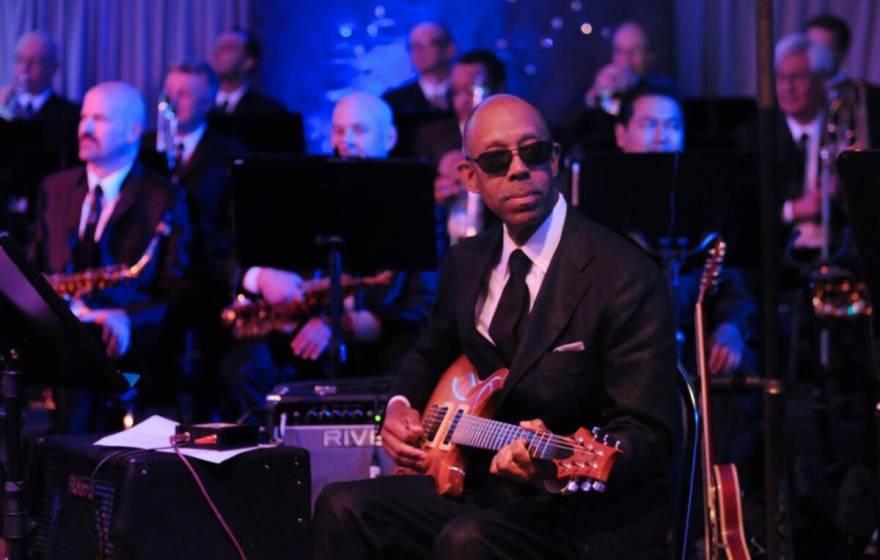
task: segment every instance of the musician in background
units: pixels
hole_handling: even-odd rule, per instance
[[[841,17],[825,13],[809,18],[804,27],[804,32],[810,40],[824,45],[832,55],[833,66],[832,75],[826,85],[832,93],[844,100],[854,101],[856,142],[862,148],[875,148],[880,146],[880,88],[865,81],[849,75],[846,67],[846,63],[850,48],[852,35],[849,25]]]
[[[432,479],[422,475],[394,476],[326,486],[317,500],[314,518],[315,558],[436,558],[459,560],[501,558],[658,558],[662,557],[671,501],[668,467],[675,435],[674,340],[671,307],[661,273],[635,246],[571,210],[553,182],[558,170],[560,152],[538,110],[517,97],[501,94],[485,100],[470,116],[464,132],[466,160],[458,166],[464,182],[481,197],[504,224],[453,245],[445,261],[436,303],[423,334],[403,363],[389,403],[382,432],[383,446],[400,466],[424,473],[426,454],[418,445],[424,435],[419,416],[442,372],[464,353],[482,378],[501,368],[510,368],[496,419],[567,435],[582,426],[599,426],[620,442],[623,452],[612,471],[605,494],[561,495],[543,465],[533,460],[522,439],[506,445],[495,454],[478,452],[467,471],[462,501],[437,496]]]
[[[437,276],[435,272],[411,273],[396,272],[389,286],[362,289],[346,301],[342,322],[343,335],[349,344],[350,364],[347,374],[386,373],[395,365],[414,339],[434,300]],[[242,344],[232,350],[223,365],[224,376],[238,405],[244,410],[264,402],[265,396],[276,384],[296,378],[303,379],[324,377],[323,362],[332,334],[326,315],[322,313],[299,324],[291,337],[284,337],[288,355],[284,356],[264,342]],[[332,116],[332,144],[335,154],[344,157],[385,158],[397,140],[390,107],[383,100],[362,91],[344,96],[335,106]],[[273,303],[303,299],[303,276],[295,272],[254,266],[244,274],[242,285],[245,290]]]
[[[4,108],[3,118],[30,120],[42,124],[43,145],[75,147],[77,139],[77,126],[79,119],[79,107],[54,91],[52,87],[52,81],[59,64],[55,43],[49,35],[40,31],[32,31],[21,36],[16,44],[13,82],[0,87],[0,108]]]
[[[136,160],[146,117],[143,99],[135,88],[122,82],[105,82],[92,87],[85,95],[79,126],[79,158],[86,164],[48,177],[41,188],[39,220],[30,253],[39,269],[48,274],[66,274],[121,264],[132,265],[143,255],[160,222],[167,221],[172,229],[171,236],[160,245],[160,251],[137,279],[93,293],[72,303],[72,309],[82,322],[98,325],[108,356],[120,360],[121,367],[148,375],[166,308],[165,301],[181,280],[188,262],[189,226],[182,192],[166,181],[147,172]],[[59,402],[60,425],[67,431],[93,431],[112,428],[98,422],[83,393],[71,403]]]
[[[711,374],[730,374],[736,371],[755,373],[757,363],[755,350],[745,342],[753,338],[755,318],[757,307],[749,291],[747,281],[741,270],[724,267],[718,290],[711,300],[709,325],[714,328],[709,341],[709,366]],[[618,147],[625,153],[680,153],[684,150],[685,124],[681,103],[676,92],[667,88],[643,84],[632,89],[623,96],[615,130]],[[679,277],[677,292],[680,324],[679,328],[688,335],[687,349],[684,353],[688,364],[693,363],[693,311],[697,296],[702,269],[697,263]]]
[[[421,127],[416,136],[416,155],[427,159],[436,167],[437,173],[434,184],[435,201],[438,205],[439,220],[446,225],[442,235],[444,239],[443,248],[461,238],[478,233],[482,226],[484,207],[477,199],[469,207],[468,194],[458,174],[457,166],[464,158],[461,149],[461,131],[465,122],[477,103],[488,96],[504,91],[506,84],[506,70],[499,58],[490,51],[478,49],[464,53],[456,61],[452,68],[451,86],[454,114],[447,118],[439,119]]]
[[[170,310],[167,345],[180,344],[184,339],[184,332],[190,332],[198,361],[186,355],[183,363],[186,380],[178,380],[172,374],[180,360],[184,348],[168,348],[169,365],[163,370],[169,379],[158,387],[164,394],[151,396],[151,401],[167,403],[178,396],[178,381],[188,382],[196,400],[196,417],[206,417],[219,397],[216,393],[220,357],[230,344],[220,325],[220,312],[234,294],[236,267],[234,251],[229,155],[245,151],[239,143],[211,129],[206,121],[218,89],[218,78],[206,62],[186,62],[172,67],[165,78],[163,93],[171,104],[175,114],[177,135],[164,139],[166,144],[162,153],[157,152],[157,135],[156,131],[145,134],[141,149],[141,156],[144,162],[155,171],[169,177],[184,188],[193,237],[190,265],[187,271],[189,289],[180,291]]]
[[[781,117],[777,124],[777,184],[784,198],[782,221],[797,230],[799,234],[795,242],[796,248],[817,249],[821,246],[821,229],[818,223],[821,210],[821,191],[819,181],[821,170],[819,157],[825,121],[825,85],[833,70],[833,60],[827,48],[798,32],[784,37],[777,42],[774,55],[776,74],[776,91]]]
[[[427,21],[414,26],[409,35],[409,47],[412,64],[417,74],[417,78],[398,87],[389,90],[381,96],[391,107],[394,112],[414,112],[438,110],[449,110],[451,106],[450,85],[451,63],[456,51],[456,46],[448,29],[440,23]]]
[[[247,117],[283,116],[288,113],[284,106],[259,92],[253,86],[253,78],[259,67],[263,55],[259,40],[249,31],[237,28],[226,31],[216,38],[211,55],[210,62],[219,79],[219,87],[215,93],[215,109],[218,113]]]

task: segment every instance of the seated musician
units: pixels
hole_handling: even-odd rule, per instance
[[[464,354],[482,379],[502,368],[509,368],[495,419],[562,434],[597,426],[619,442],[622,453],[611,471],[605,494],[561,493],[542,460],[531,459],[539,445],[529,447],[519,438],[494,452],[475,452],[466,475],[461,500],[438,495],[432,478],[423,475],[393,476],[326,486],[317,501],[314,517],[315,558],[438,558],[454,560],[504,558],[662,558],[672,494],[668,474],[676,413],[674,337],[670,302],[660,271],[634,245],[572,211],[554,183],[561,154],[538,110],[519,98],[503,94],[488,98],[471,115],[464,130],[464,160],[458,169],[469,190],[477,192],[503,223],[451,247],[444,265],[437,298],[426,329],[401,366],[382,430],[383,445],[399,466],[420,474],[427,468],[420,414],[443,371]]]
[[[136,159],[146,116],[143,98],[133,86],[119,82],[106,82],[94,86],[85,95],[78,129],[79,157],[86,164],[48,177],[41,188],[39,218],[30,254],[42,272],[54,275],[101,269],[113,265],[133,265],[144,254],[160,223],[166,220],[171,227],[170,237],[159,244],[159,251],[138,277],[100,291],[94,291],[72,302],[72,308],[82,322],[98,325],[108,356],[121,360],[121,366],[142,373],[148,368],[165,310],[164,297],[182,276],[187,260],[189,229],[182,192],[162,179],[147,173]],[[83,408],[58,410],[62,427],[69,431],[93,431],[100,428],[89,415],[66,418],[67,414],[80,414]],[[76,403],[87,406],[81,398]]]
[[[343,335],[349,343],[349,373],[385,373],[399,358],[415,337],[433,301],[436,287],[436,272],[410,273],[397,272],[388,285],[363,289],[347,300],[342,320]],[[262,342],[238,345],[224,360],[223,375],[238,406],[245,409],[264,402],[265,395],[278,383],[296,378],[306,379],[323,376],[322,366],[332,334],[326,316],[321,317],[320,313],[298,325],[289,342],[289,350],[293,355],[292,362],[275,347]],[[395,144],[396,136],[390,107],[378,97],[358,92],[345,96],[336,104],[332,116],[332,143],[334,151],[341,157],[385,157]],[[258,267],[247,270],[242,281],[245,289],[271,303],[303,299],[303,277],[295,272]]]
[[[615,131],[617,145],[625,153],[680,153],[684,150],[685,124],[681,102],[674,91],[664,87],[640,84],[622,96]],[[757,366],[756,351],[745,342],[752,338],[757,307],[750,293],[746,278],[741,270],[724,267],[717,291],[710,304],[710,325],[713,329],[709,339],[709,369],[712,374],[730,374],[736,371],[754,373]],[[697,297],[702,270],[701,263],[695,263],[679,277],[678,302],[680,330],[688,335],[684,362],[692,365],[694,356],[693,335],[693,312]]]

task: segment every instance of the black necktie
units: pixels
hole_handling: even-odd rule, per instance
[[[82,238],[78,242],[75,257],[75,269],[80,270],[97,267],[100,263],[100,252],[95,238],[98,222],[100,218],[103,207],[103,192],[101,186],[97,185],[93,191],[91,203],[87,217],[86,224]]]
[[[509,278],[505,286],[489,328],[489,333],[493,340],[506,365],[510,366],[525,328],[529,312],[530,294],[525,280],[532,263],[522,250],[518,249],[511,253],[509,260]]]

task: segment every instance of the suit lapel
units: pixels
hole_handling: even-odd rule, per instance
[[[73,266],[73,256],[79,237],[79,227],[82,215],[82,209],[88,190],[87,176],[84,168],[68,194],[65,214],[62,218],[65,225],[65,241],[66,245],[63,252],[64,258],[62,259],[63,265],[59,266],[59,270],[66,270],[70,272],[69,268]]]
[[[129,174],[124,180],[120,190],[119,198],[115,206],[105,229],[102,239],[110,237],[111,233],[121,219],[132,207],[138,199],[138,194],[142,186],[140,178],[142,171],[142,165],[136,162]]]
[[[594,258],[578,226],[576,209],[569,207],[560,243],[550,265],[530,315],[528,325],[514,357],[504,389],[505,395],[518,382],[557,338],[568,323],[572,314],[591,286],[588,267]]]
[[[179,182],[184,186],[193,174],[204,165],[209,155],[209,147],[208,147],[210,131],[206,130],[205,134],[201,138],[187,163],[182,166],[178,175]]]

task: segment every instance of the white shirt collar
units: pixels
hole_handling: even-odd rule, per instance
[[[206,130],[206,124],[202,123],[201,125],[191,132],[184,135],[175,137],[175,147],[179,144],[183,143],[183,149],[182,158],[184,163],[189,161],[198,144],[204,135]]]
[[[126,165],[102,178],[87,167],[87,177],[89,193],[93,192],[95,187],[100,184],[102,188],[104,202],[114,200],[118,197],[122,184],[134,165],[134,160]]]
[[[504,229],[501,259],[498,264],[506,271],[506,264],[512,252],[517,248],[521,249],[532,262],[533,266],[537,266],[545,275],[560,241],[567,211],[567,206],[564,197],[560,194],[550,214],[539,227],[526,243],[518,247],[511,238],[506,223]]]
[[[245,83],[237,89],[231,92],[225,92],[219,89],[215,99],[217,107],[222,107],[224,103],[227,103],[227,107],[226,112],[229,113],[233,112],[242,98],[248,90],[248,84]]]
[[[824,112],[819,112],[815,118],[810,122],[806,124],[801,124],[789,115],[785,116],[786,120],[795,143],[799,143],[804,134],[807,134],[811,143],[815,140],[819,140],[821,135],[821,126],[824,119]]]
[[[418,82],[421,89],[427,100],[433,104],[435,104],[443,101],[447,98],[450,86],[450,80],[446,80],[442,82],[428,81],[423,78],[419,78]],[[440,103],[445,106],[445,103]]]
[[[33,94],[26,92],[22,93],[19,99],[19,104],[23,107],[28,104],[30,104],[34,115],[38,113],[51,95],[52,93],[52,89],[47,87],[44,91],[38,94]]]

